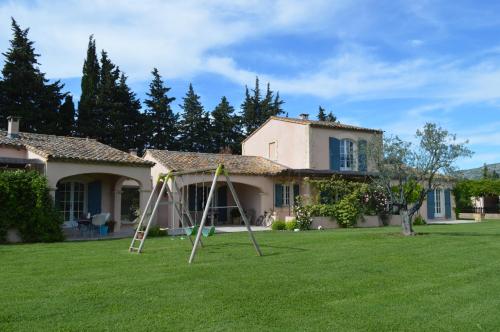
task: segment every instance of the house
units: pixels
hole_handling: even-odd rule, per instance
[[[307,115],[303,114],[300,119],[272,116],[262,125],[245,139],[242,144],[242,155],[216,154],[159,150],[147,150],[143,158],[156,164],[152,168],[153,182],[157,181],[160,174],[165,174],[169,171],[200,170],[223,163],[229,171],[239,197],[252,222],[265,213],[273,213],[275,218],[284,219],[293,216],[294,198],[298,195],[309,197],[315,194],[306,180],[312,178],[328,178],[335,174],[348,179],[363,180],[376,175],[376,169],[367,156],[366,152],[368,143],[373,140],[381,140],[384,131],[332,122],[309,120]],[[184,175],[177,180],[181,188],[179,194],[173,187],[174,195],[182,195],[193,218],[200,221],[212,179],[214,174]],[[222,179],[217,185],[213,208],[211,209],[212,219],[218,225],[241,223],[237,214],[233,214],[234,204]],[[429,194],[429,198],[419,211],[421,215],[430,219],[440,219],[451,218],[452,200],[449,189],[441,188]],[[157,221],[162,226],[174,228],[179,227],[179,217],[165,197],[160,206]]]
[[[111,219],[116,221],[115,230],[119,230],[121,225],[133,220],[134,216],[130,215],[131,205],[137,205],[138,210],[144,208],[151,191],[151,171],[152,163],[129,153],[118,150],[92,139],[19,132],[19,118],[8,117],[8,131],[0,131],[0,168],[29,168],[37,170],[46,176],[50,187],[50,192],[63,216],[66,226],[73,226],[76,220],[89,213],[94,214],[104,212],[111,212]]]

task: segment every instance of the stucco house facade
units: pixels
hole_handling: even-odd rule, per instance
[[[151,168],[154,164],[132,154],[115,149],[92,139],[38,134],[19,132],[19,118],[9,117],[8,131],[0,131],[0,167],[7,168],[26,168],[35,169],[46,176],[56,205],[62,214],[66,227],[71,227],[77,219],[88,214],[111,213],[111,220],[116,221],[115,230],[119,230],[122,225],[131,221],[129,216],[122,215],[124,208],[122,204],[130,204],[122,199],[122,191],[129,189],[135,191],[136,199],[139,210],[144,207],[151,192]]]
[[[306,114],[298,119],[283,117],[271,117],[261,126],[247,137],[242,144],[242,155],[233,155],[157,150],[147,150],[143,158],[156,164],[152,168],[152,182],[156,183],[159,175],[172,171],[198,170],[224,163],[229,171],[239,197],[252,222],[265,213],[272,213],[276,219],[285,219],[294,215],[293,210],[294,198],[299,195],[308,198],[315,194],[307,180],[313,178],[327,178],[336,175],[355,180],[366,180],[372,176],[376,176],[376,170],[366,154],[367,146],[370,141],[382,139],[383,131],[333,122],[309,120]],[[193,219],[199,220],[205,204],[213,174],[209,175],[184,175],[180,181],[180,193],[172,189],[177,200],[182,194]],[[428,219],[452,219],[453,200],[449,188],[445,187],[429,194],[420,211],[421,215]],[[239,223],[239,219],[233,220],[230,208],[219,208],[223,206],[234,206],[223,180],[217,184],[214,207],[214,223],[220,225]],[[179,216],[165,198],[158,212],[157,221],[159,225],[171,228],[179,227]]]

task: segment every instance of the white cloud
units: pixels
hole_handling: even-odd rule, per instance
[[[166,77],[185,77],[196,73],[203,68],[207,54],[217,49],[268,33],[294,29],[303,32],[311,31],[320,27],[323,20],[343,7],[341,0],[334,7],[325,0],[317,0],[305,2],[294,0],[269,2],[264,0],[242,1],[219,0],[213,1],[180,0],[168,1],[153,0],[147,1],[103,1],[98,0],[76,1],[39,1],[32,2],[12,1],[0,4],[0,29],[5,32],[9,31],[10,17],[15,17],[22,27],[31,26],[30,37],[35,41],[37,50],[42,54],[42,69],[51,77],[58,78],[75,77],[80,75],[89,34],[95,34],[97,46],[108,51],[112,60],[119,64],[133,79],[142,79],[149,76],[152,66],[158,66]],[[8,45],[8,34],[3,33],[0,45],[4,50]],[[322,19],[315,19],[317,14]]]

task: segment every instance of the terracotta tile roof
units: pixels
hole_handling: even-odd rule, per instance
[[[137,166],[147,166],[149,167],[155,164],[143,159],[101,143],[96,140],[91,139],[39,134],[20,132],[16,138],[8,137],[6,131],[0,130],[0,145],[26,148],[28,150],[38,154],[49,160],[68,161],[74,161],[94,163],[102,163],[123,164]]]
[[[271,120],[276,120],[293,123],[305,125],[309,125],[312,127],[322,128],[337,129],[341,129],[357,131],[366,132],[377,133],[381,134],[384,131],[380,129],[374,129],[345,124],[339,122],[323,121],[293,118],[275,116],[271,116],[259,127],[247,136],[243,141],[244,142],[252,136],[264,126]]]
[[[146,150],[153,158],[168,169],[179,171],[204,169],[210,167],[216,167],[221,162],[230,173],[237,174],[260,175],[274,175],[284,171],[287,167],[262,157],[254,156],[248,156],[224,154],[199,153],[195,152],[185,152],[162,150]]]
[[[304,119],[281,117],[273,116],[269,119],[273,119],[289,122],[301,124],[309,124],[314,127],[330,128],[345,129],[357,131],[361,131],[378,133],[382,133],[383,131],[379,129],[374,129],[345,124],[338,122],[327,121],[323,121]]]

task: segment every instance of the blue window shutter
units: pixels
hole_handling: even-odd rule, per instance
[[[450,189],[445,189],[444,193],[445,199],[445,216],[447,219],[451,218],[451,200]]]
[[[434,194],[435,196],[435,192],[434,190],[430,190],[427,194],[427,215],[428,219],[434,219],[435,207],[435,199]]]
[[[282,207],[283,205],[283,185],[281,184],[275,184],[275,207]]]
[[[329,139],[329,154],[330,166],[330,170],[334,170],[336,171],[340,170],[340,142],[337,138],[331,137]]]
[[[218,188],[217,193],[217,205],[220,206],[227,206],[227,186],[223,186]],[[219,208],[218,211],[218,221],[225,222],[227,221],[227,208]]]
[[[293,187],[293,198],[296,199],[294,198],[300,195],[300,189],[299,184],[294,184]]]
[[[367,170],[367,141],[365,140],[359,140],[358,143],[358,170],[362,172],[366,172]]]
[[[93,215],[100,213],[101,213],[101,207],[102,195],[101,182],[99,181],[95,181],[88,184],[88,212]]]

